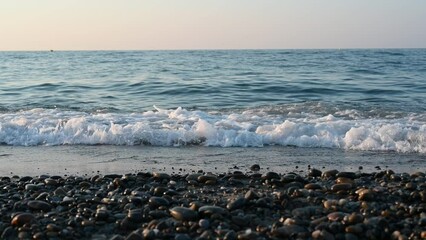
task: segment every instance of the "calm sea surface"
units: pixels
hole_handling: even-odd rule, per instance
[[[131,146],[135,145],[172,146],[257,147],[270,146],[291,146],[313,148],[325,148],[362,151],[379,151],[422,154],[426,154],[426,49],[375,49],[369,50],[258,50],[224,51],[134,51],[0,52],[0,144],[12,146],[102,145]]]

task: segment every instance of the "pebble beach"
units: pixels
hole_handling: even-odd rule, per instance
[[[223,173],[198,171],[170,173],[164,172],[142,172],[127,174],[111,174],[87,176],[48,175],[30,176],[5,176],[0,179],[0,200],[1,212],[0,227],[1,239],[174,239],[178,240],[195,239],[378,239],[426,239],[426,176],[424,172],[400,173],[388,169],[365,173],[361,168],[357,171],[320,170],[310,166],[306,173],[268,171],[255,164],[248,169],[237,169]]]

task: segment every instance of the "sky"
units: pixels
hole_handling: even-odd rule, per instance
[[[426,0],[121,0],[0,0],[0,51],[22,50],[157,50],[180,49],[270,49],[355,48],[426,48]]]

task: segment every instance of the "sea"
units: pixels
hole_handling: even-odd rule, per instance
[[[117,172],[160,171],[172,172],[193,171],[245,171],[253,164],[259,164],[263,171],[306,171],[310,168],[362,171],[378,171],[390,168],[408,172],[426,171],[426,49],[340,49],[310,50],[187,50],[165,51],[34,51],[0,52],[0,175],[21,174],[92,174]]]

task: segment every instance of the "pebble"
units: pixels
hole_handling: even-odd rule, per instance
[[[333,212],[329,214],[328,213],[327,218],[331,221],[342,221],[345,216],[347,216],[347,213],[341,212]]]
[[[323,172],[321,176],[323,177],[321,178],[329,179],[327,178],[332,178],[336,177],[337,173],[338,175],[338,170],[330,170]]]
[[[361,201],[369,201],[374,200],[375,195],[373,191],[369,189],[359,189],[361,190],[357,190],[356,192],[358,195],[358,200]]]
[[[33,214],[29,213],[19,213],[12,219],[11,224],[15,226],[21,226],[27,223],[30,223],[35,220],[35,216]]]
[[[38,200],[32,200],[27,203],[28,207],[33,210],[40,210],[46,212],[50,211],[52,209],[52,205],[46,202]]]
[[[217,181],[217,176],[212,174],[205,174],[207,175],[202,175],[198,176],[197,181],[201,183],[211,182],[215,182],[214,183]]]
[[[168,206],[170,204],[168,200],[163,197],[151,197],[148,202],[151,207],[156,208],[163,206]]]
[[[308,176],[313,177],[320,177],[322,174],[323,173],[319,170],[314,168],[310,168],[312,169],[309,169],[308,174]]]
[[[250,169],[252,171],[259,171],[260,169],[260,168],[259,164],[255,164],[251,166]]]
[[[334,184],[331,188],[331,190],[335,192],[342,191],[347,191],[351,189],[352,189],[352,184],[346,183],[336,183],[338,184]]]
[[[249,191],[248,190],[244,196],[245,199],[248,200],[254,200],[259,198],[259,197],[258,193],[254,192],[256,191],[250,190]]]
[[[228,213],[229,212],[225,209],[221,207],[217,206],[205,205],[207,206],[203,206],[198,209],[198,212],[204,215],[210,215],[215,214],[224,215]]]
[[[304,188],[309,190],[313,190],[320,189],[323,187],[319,184],[315,183],[309,183],[305,185]]]
[[[246,203],[246,199],[244,197],[240,197],[236,199],[229,202],[226,207],[231,211],[237,209],[239,209],[245,206]]]
[[[171,209],[170,208],[170,212],[171,216],[177,220],[182,221],[194,221],[197,219],[198,215],[199,214],[195,211],[189,208],[181,207],[175,207]]]
[[[153,173],[153,178],[160,180],[169,180],[171,178],[169,174],[165,173],[164,173],[157,172]]]
[[[285,226],[279,227],[273,230],[272,230],[271,234],[274,236],[282,238],[287,238],[296,234],[306,233],[309,231],[304,227],[296,225],[287,225]]]

